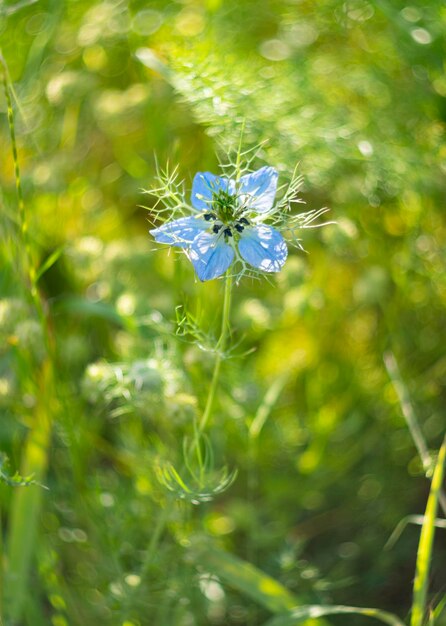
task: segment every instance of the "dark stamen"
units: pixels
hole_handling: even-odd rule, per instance
[[[244,226],[240,225],[241,224],[236,224],[235,226],[236,230],[240,233],[244,230]]]
[[[224,235],[232,237],[232,233],[230,228],[225,228],[224,233]]]
[[[222,227],[222,225],[220,224],[215,224],[212,229],[215,234],[217,234],[220,230]]]
[[[241,219],[240,217],[239,223],[245,224],[247,226],[249,225],[249,221],[246,218],[242,217]]]
[[[216,218],[216,216],[212,213],[208,213],[204,215],[204,219],[207,221],[212,220],[210,219],[215,220]]]

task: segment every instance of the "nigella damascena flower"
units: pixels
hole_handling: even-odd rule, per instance
[[[265,272],[278,272],[284,264],[288,253],[287,246],[281,234],[273,227],[263,222],[271,215],[277,188],[278,173],[273,167],[264,167],[257,171],[243,176],[237,181],[208,173],[197,173],[194,178],[191,197],[194,214],[165,223],[160,227],[150,231],[157,242],[181,248],[185,251],[201,281],[209,280],[223,275],[236,259]]]

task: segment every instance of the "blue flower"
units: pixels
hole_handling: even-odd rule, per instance
[[[210,280],[222,275],[236,259],[265,272],[278,272],[284,264],[288,253],[287,246],[281,234],[273,227],[262,222],[272,213],[277,186],[278,174],[273,167],[264,167],[259,170],[241,177],[238,181],[214,175],[208,172],[196,174],[193,182],[191,198],[194,214],[165,223],[160,227],[150,231],[157,242],[184,249],[201,281]]]

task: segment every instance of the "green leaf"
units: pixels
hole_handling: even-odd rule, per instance
[[[431,619],[432,623],[436,623],[434,622],[439,618],[443,611],[446,605],[446,595],[444,595],[435,608],[432,612],[431,615]]]
[[[279,375],[273,382],[269,388],[257,410],[256,414],[249,428],[249,435],[253,438],[257,438],[271,413],[279,397],[290,377],[290,373],[287,369],[287,371]]]
[[[398,617],[384,611],[368,608],[341,606],[317,606],[309,605],[299,606],[299,599],[277,581],[250,564],[224,551],[211,546],[209,542],[203,541],[193,546],[197,549],[197,562],[231,586],[248,596],[272,612],[281,614],[267,622],[267,626],[293,626],[298,623],[306,622],[308,626],[323,617],[336,614],[355,614],[374,618],[390,626],[406,626]],[[319,621],[320,626],[325,622]]]
[[[51,253],[37,271],[35,278],[35,282],[38,282],[43,275],[50,269],[59,258],[63,251],[65,246],[63,244]]]
[[[395,529],[386,543],[383,549],[390,549],[394,546],[401,536],[402,533],[409,524],[413,524],[422,526],[425,521],[425,516],[419,515],[410,515],[403,518],[397,525]],[[436,519],[434,523],[435,527],[438,528],[446,529],[446,519]]]
[[[376,609],[336,605],[332,606],[314,605],[309,605],[296,608],[286,614],[275,617],[267,622],[264,626],[293,626],[311,618],[315,620],[328,615],[345,614],[353,614],[365,616],[373,618],[391,626],[405,626],[403,622],[396,616],[387,612]]]
[[[444,466],[446,455],[446,436],[439,453],[432,480],[431,488],[425,512],[425,519],[422,527],[419,545],[417,554],[416,571],[413,592],[413,596],[411,626],[422,626],[425,615],[429,573],[435,530],[435,524],[440,492],[443,480]]]
[[[277,581],[252,565],[220,549],[216,548],[205,541],[194,545],[196,558],[196,562],[216,575],[232,587],[238,590],[274,613],[284,612],[299,604],[299,600]]]

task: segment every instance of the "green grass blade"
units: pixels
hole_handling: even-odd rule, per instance
[[[35,279],[37,283],[41,277],[50,269],[59,258],[64,250],[65,246],[63,245],[57,248],[44,262],[37,271]]]
[[[287,371],[276,378],[268,390],[262,402],[259,407],[253,420],[249,428],[249,434],[251,438],[257,438],[271,413],[291,374]]]
[[[205,540],[192,546],[196,551],[194,556],[197,563],[219,577],[223,581],[233,588],[250,598],[273,613],[281,613],[288,612],[294,607],[298,606],[302,602],[280,583],[249,563],[220,549],[216,548]],[[314,623],[308,620],[307,626]]]
[[[337,605],[333,606],[327,606],[312,605],[308,606],[303,606],[296,608],[284,615],[280,615],[268,621],[264,626],[293,626],[309,619],[318,619],[329,615],[346,614],[352,614],[366,616],[375,619],[391,626],[405,626],[403,622],[397,617],[387,612],[376,609]]]
[[[432,612],[431,615],[431,619],[432,623],[436,623],[434,622],[440,617],[446,606],[446,595],[444,595],[435,608]]]
[[[422,527],[417,556],[415,582],[414,580],[411,626],[422,626],[426,608],[426,601],[428,589],[428,583],[430,564],[432,553],[433,543],[435,532],[435,522],[439,499],[443,478],[446,453],[446,436],[439,453],[433,476],[430,492],[425,513],[425,520]]]
[[[0,50],[0,79],[2,83],[7,107],[7,114],[18,203],[19,231],[17,235],[17,254],[23,261],[21,280],[24,293],[27,294],[38,316],[45,341],[47,352],[46,360],[42,363],[35,362],[24,374],[37,401],[32,412],[32,421],[31,428],[24,445],[20,472],[23,477],[33,476],[39,482],[44,480],[48,463],[48,452],[51,428],[51,399],[53,395],[53,367],[51,359],[50,340],[43,303],[36,286],[36,271],[34,266],[29,235],[29,223],[22,190],[12,99],[13,88],[9,77],[7,64]],[[36,485],[27,487],[23,485],[12,494],[10,514],[7,530],[6,549],[7,554],[3,588],[4,606],[8,624],[20,623],[29,593],[29,576],[35,545],[43,492],[42,488]]]
[[[299,600],[277,581],[245,561],[222,550],[216,548],[206,541],[194,546],[197,550],[194,558],[200,565],[216,575],[227,583],[274,613],[284,612],[299,604]]]
[[[300,606],[299,598],[292,594],[276,580],[268,576],[250,564],[234,556],[206,544],[201,544],[199,548],[199,563],[228,584],[254,600],[272,612],[280,614],[268,621],[267,626],[291,626],[295,624],[304,622],[308,625],[317,619],[336,614],[352,614],[368,616],[391,626],[406,626],[396,615],[376,609],[368,608],[341,606]],[[321,620],[318,624],[324,624]]]
[[[29,591],[29,574],[35,547],[42,501],[44,489],[37,485],[32,485],[28,487],[22,487],[14,491],[11,507],[7,541],[7,569],[5,579],[5,610],[12,625],[20,621]],[[44,480],[48,463],[48,453],[51,430],[49,399],[51,395],[51,366],[47,363],[47,367],[42,369],[41,394],[34,412],[34,424],[29,434],[24,447],[21,473],[26,476],[32,474],[37,481]]]
[[[428,446],[426,442],[414,409],[411,402],[409,392],[403,380],[395,357],[393,353],[389,351],[384,356],[384,363],[399,400],[401,410],[413,441],[416,447],[424,469],[426,477],[430,479],[433,473],[434,465],[434,460],[431,456]],[[446,496],[440,488],[438,496],[440,505],[446,516]]]
[[[399,522],[386,543],[384,547],[385,550],[389,550],[394,546],[401,536],[406,527],[410,524],[418,525],[422,526],[425,522],[425,516],[419,515],[410,515],[405,517]],[[446,529],[446,519],[435,519],[434,524],[436,528]]]
[[[39,486],[35,485],[27,488],[23,488],[15,492],[10,519],[10,534],[8,544],[8,567],[5,579],[5,609],[12,622],[16,623],[21,617],[29,588],[28,581],[36,540],[38,520],[42,501],[43,491]],[[26,446],[24,464],[26,468],[32,469],[35,475],[44,477],[47,464],[45,433],[32,431]]]

